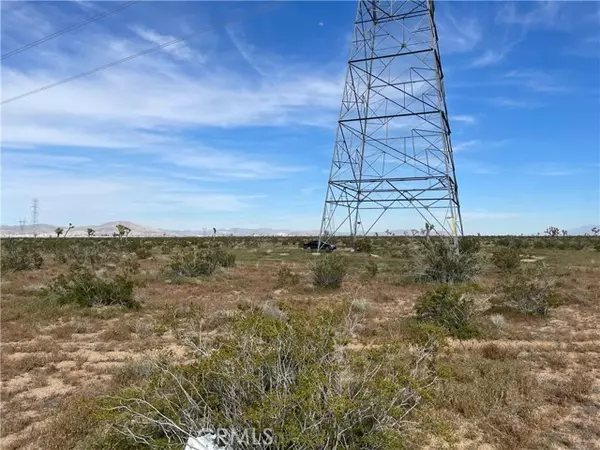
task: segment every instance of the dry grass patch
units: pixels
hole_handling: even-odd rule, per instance
[[[476,426],[489,441],[504,448],[524,448],[532,443],[532,434],[541,424],[535,410],[541,403],[543,399],[541,388],[530,372],[530,367],[523,362],[510,357],[496,358],[499,348],[488,347],[483,352],[494,355],[494,359],[482,359],[475,353],[454,354],[441,359],[445,376],[441,380],[434,402],[437,407],[454,412],[456,425],[466,421]]]

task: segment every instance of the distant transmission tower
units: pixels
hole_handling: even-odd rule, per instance
[[[454,246],[458,245],[458,234],[462,235],[462,225],[439,51],[433,1],[359,1],[348,66],[319,239],[327,241],[329,236],[348,231],[352,237],[372,233],[386,212],[396,210],[383,220],[385,228],[420,228],[426,223],[434,226],[434,233],[453,237]],[[415,209],[422,218],[416,221]]]
[[[25,230],[26,220],[27,219],[20,219],[19,222],[19,229],[21,234],[23,234]]]
[[[31,211],[32,213],[32,223],[33,233],[34,237],[37,237],[38,231],[39,209],[39,201],[37,198],[33,198],[32,201]]]

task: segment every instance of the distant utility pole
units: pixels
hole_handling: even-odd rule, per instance
[[[32,201],[31,211],[32,213],[32,219],[33,233],[34,237],[37,237],[38,231],[39,209],[39,201],[37,198],[33,198]]]

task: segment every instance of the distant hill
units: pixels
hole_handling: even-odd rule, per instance
[[[129,221],[115,221],[106,223],[99,225],[88,225],[76,226],[68,233],[68,237],[78,237],[87,236],[87,228],[95,229],[95,236],[111,236],[117,231],[116,224],[122,224],[131,229],[130,236],[144,236],[148,237],[157,236],[162,236],[168,233],[164,231],[156,228],[143,226]],[[33,236],[34,230],[33,224],[24,226],[22,231],[20,225],[12,226],[1,225],[0,230],[0,234],[4,236]],[[46,224],[38,224],[37,229],[39,237],[55,236],[55,230],[58,226]],[[69,225],[59,225],[66,231]]]
[[[570,230],[568,230],[568,234],[571,235],[585,235],[586,233],[590,235],[593,235],[591,229],[595,227],[600,228],[600,225],[586,225]]]
[[[85,225],[77,226],[69,232],[68,237],[87,237],[87,227],[95,230],[95,236],[112,236],[116,231],[116,224],[122,224],[131,229],[130,236],[139,237],[184,236],[213,236],[213,227],[200,230],[168,230],[145,226],[128,221],[114,221],[96,225]],[[221,228],[217,230],[216,236],[317,236],[320,230],[298,230],[263,228]],[[33,225],[25,225],[22,232],[20,225],[0,225],[0,236],[22,236],[29,237],[33,236]],[[51,237],[55,236],[54,230],[59,226],[47,224],[39,224],[37,229],[39,237]],[[592,234],[591,230],[595,225],[585,225],[568,231],[568,235],[579,235]],[[412,235],[411,230],[396,229],[391,231],[395,236]],[[68,225],[59,225],[66,231]],[[436,229],[430,234],[437,235]],[[379,232],[380,236],[387,235],[383,232]],[[348,233],[339,233],[343,235]]]

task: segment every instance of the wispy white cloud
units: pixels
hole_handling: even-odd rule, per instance
[[[146,41],[156,45],[161,45],[172,41],[177,38],[174,36],[164,35],[150,29],[140,26],[132,26],[131,29],[140,37]],[[191,49],[183,41],[175,44],[166,46],[161,50],[179,59],[185,60],[189,60],[199,55]],[[201,61],[198,62],[203,62],[203,58],[200,56]]]
[[[485,67],[496,64],[505,59],[508,53],[508,48],[497,50],[493,50],[489,49],[479,56],[472,61],[471,66],[474,67]]]
[[[474,124],[476,122],[476,118],[474,116],[470,115],[452,115],[451,117],[451,121],[455,121],[464,123],[468,125]]]
[[[239,212],[253,208],[256,200],[262,198],[263,194],[249,193],[243,194],[210,190],[191,182],[157,175],[151,176],[129,172],[125,175],[78,173],[66,173],[64,160],[61,167],[32,168],[15,166],[3,167],[2,192],[3,217],[17,217],[21,214],[27,214],[27,209],[32,197],[38,197],[41,206],[40,221],[52,223],[61,223],[67,220],[76,223],[99,223],[109,220],[127,219],[151,224],[155,226],[164,226],[164,219],[170,219],[174,213],[194,224],[203,223],[204,214]]]
[[[487,100],[494,105],[508,108],[521,109],[533,109],[538,108],[544,106],[540,102],[532,100],[520,99],[498,96]]]
[[[516,24],[526,27],[539,26],[550,27],[554,26],[559,19],[559,15],[561,8],[561,2],[548,0],[547,1],[525,2],[506,2],[503,6],[497,13],[496,18],[497,22],[508,24]]]
[[[436,19],[438,32],[440,39],[440,43],[443,53],[458,53],[470,51],[479,43],[482,37],[482,29],[478,18],[474,16],[467,16],[463,14],[454,14],[449,7],[445,7],[442,14],[437,14]]]
[[[461,141],[454,143],[452,147],[454,152],[459,152],[464,151],[464,150],[481,144],[481,140],[470,140],[466,141]]]
[[[568,90],[566,86],[556,79],[556,76],[550,73],[532,69],[518,69],[507,72],[504,77],[507,82],[520,85],[536,92],[564,92]]]
[[[563,52],[568,55],[578,56],[583,57],[589,58],[600,59],[600,34],[598,34],[593,36],[589,36],[578,41],[577,45],[566,47]]]

